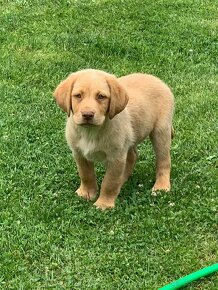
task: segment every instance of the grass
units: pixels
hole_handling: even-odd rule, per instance
[[[133,0],[87,1],[3,1],[0,6],[0,139],[0,289],[66,289],[85,290],[140,289],[153,290],[195,270],[217,262],[218,249],[217,156],[217,52],[218,37],[217,30],[217,1],[168,0],[146,1]],[[150,144],[146,142],[139,147],[139,159],[132,177],[122,190],[114,210],[103,212],[96,210],[92,205],[78,198],[74,193],[79,184],[76,168],[64,138],[64,128],[65,116],[53,101],[52,92],[57,84],[71,72],[88,67],[102,69],[120,76],[133,72],[146,72],[154,74],[166,81],[173,89],[176,101],[176,111],[174,121],[176,135],[172,147],[172,192],[152,197],[150,189],[154,181],[154,159]],[[187,289],[218,290],[218,279],[216,275],[190,285]],[[103,168],[99,165],[97,170],[99,181],[103,178]]]

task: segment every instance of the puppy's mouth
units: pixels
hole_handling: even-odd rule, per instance
[[[103,125],[104,121],[105,120],[101,120],[91,119],[92,120],[81,119],[77,120],[79,119],[74,119],[75,123],[79,126],[86,127],[95,127]]]
[[[94,123],[89,121],[84,121],[78,124],[80,126],[96,126],[98,125]]]
[[[75,123],[79,126],[88,127],[90,127],[98,126],[102,125],[102,124],[94,120],[81,120],[78,122]]]

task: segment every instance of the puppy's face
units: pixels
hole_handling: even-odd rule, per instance
[[[59,84],[54,93],[54,95],[60,107],[66,111],[69,118],[71,110],[72,111],[75,124],[83,126],[90,125],[94,125],[99,126],[103,124],[107,116],[111,119],[117,114],[121,112],[125,107],[127,105],[128,99],[127,95],[124,89],[119,83],[116,77],[113,76],[102,71],[94,70],[89,69],[77,72],[72,74],[65,80]]]
[[[107,113],[109,109],[110,97],[110,92],[109,87],[104,76],[100,75],[87,73],[84,73],[80,75],[79,74],[74,84],[71,94],[71,107],[72,109],[74,122],[78,125],[101,125],[104,123]]]

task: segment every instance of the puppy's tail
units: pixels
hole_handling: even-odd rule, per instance
[[[171,138],[172,140],[175,136],[175,131],[172,125],[171,130]]]

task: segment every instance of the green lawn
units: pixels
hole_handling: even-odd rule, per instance
[[[218,25],[217,18],[218,4],[216,0],[159,0],[155,1],[147,0],[46,1],[2,0],[0,4],[0,180],[0,289],[16,289],[135,290],[153,290],[193,271],[217,262],[218,250],[217,143],[218,39]],[[52,93],[57,84],[71,72],[84,68],[102,69],[120,76],[133,72],[147,72],[158,76],[172,88],[176,98],[176,111],[174,121],[176,134],[172,147],[172,192],[152,197],[150,190],[154,181],[154,157],[149,141],[139,147],[139,159],[133,175],[123,188],[114,210],[102,212],[93,207],[91,203],[79,199],[74,193],[79,184],[76,167],[64,137],[65,115],[54,102]],[[218,274],[191,285],[185,289],[218,290]],[[97,170],[99,183],[103,176],[104,170],[100,164]]]

